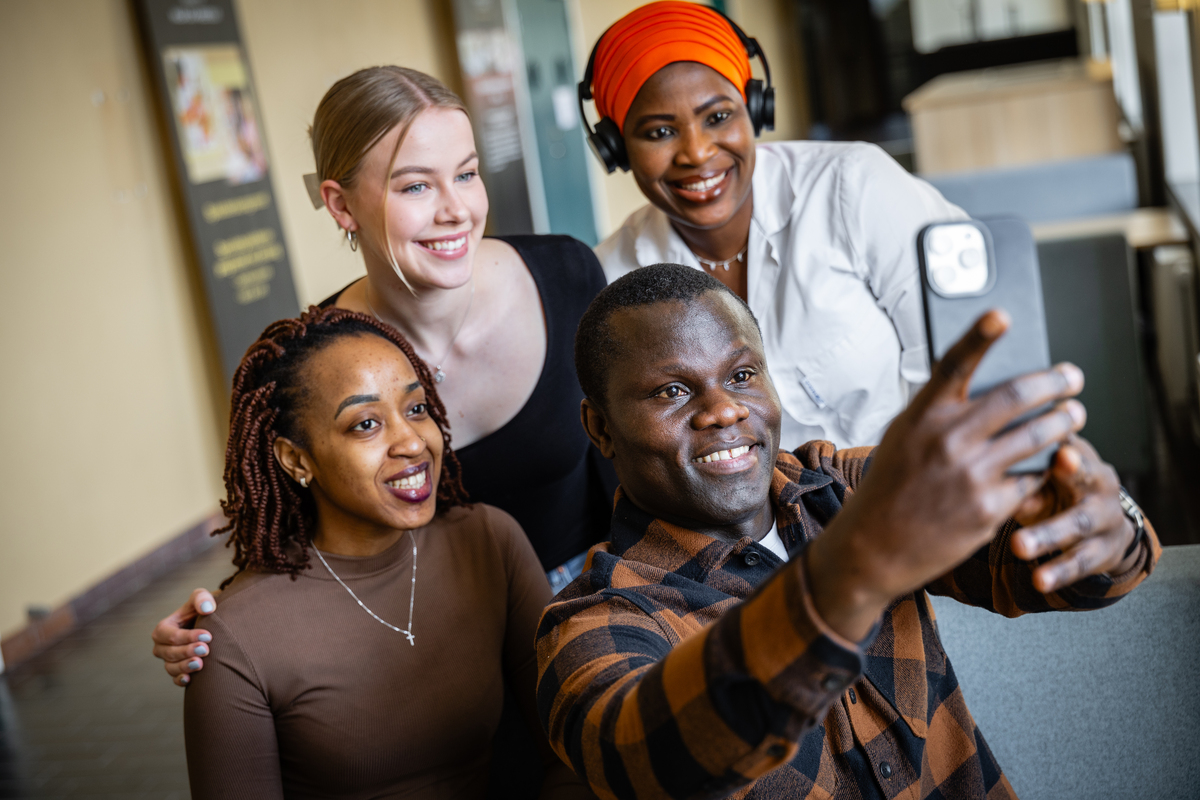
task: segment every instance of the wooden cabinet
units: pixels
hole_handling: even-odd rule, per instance
[[[1068,59],[941,75],[910,94],[902,103],[912,120],[915,166],[921,175],[1014,166],[1117,152],[1124,147],[1118,135],[1118,112],[1109,76],[1089,71],[1082,60]]]

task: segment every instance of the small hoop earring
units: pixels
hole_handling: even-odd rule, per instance
[[[307,485],[307,480],[304,476],[299,479],[299,482],[302,487],[303,488],[307,488],[308,484]]]
[[[345,234],[351,250],[356,253],[358,249],[358,238],[356,232],[346,228]]]

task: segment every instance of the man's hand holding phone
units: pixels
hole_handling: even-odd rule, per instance
[[[1126,514],[1119,497],[1120,486],[1115,470],[1101,459],[1089,442],[1073,434],[1057,452],[1042,487],[1019,507],[1013,517],[1024,527],[1012,540],[1013,553],[1021,559],[1032,560],[1061,550],[1059,555],[1036,569],[1033,576],[1035,587],[1041,592],[1051,592],[1094,574],[1105,573],[1119,575],[1133,568],[1138,559],[1138,550],[1129,551],[1138,531]]]
[[[853,640],[862,639],[890,602],[947,574],[992,539],[1010,516],[1033,526],[1014,537],[1014,555],[1027,560],[1062,549],[1062,554],[1034,571],[1036,588],[1048,593],[1092,574],[1120,570],[1135,532],[1121,510],[1115,474],[1077,434],[1087,419],[1082,404],[1073,399],[1083,387],[1083,373],[1071,363],[1016,377],[973,398],[968,390],[980,361],[1009,327],[1008,315],[996,310],[985,313],[934,367],[932,379],[896,420],[873,455],[870,472],[825,533],[809,545],[809,571],[815,605],[832,629]],[[1011,467],[1043,449],[1062,445],[1047,472],[1011,474]],[[1031,419],[1018,420],[1048,403],[1051,409]]]

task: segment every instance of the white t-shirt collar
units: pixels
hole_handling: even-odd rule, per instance
[[[789,557],[786,549],[778,533],[777,522],[773,522],[771,530],[758,543],[776,555],[784,562],[788,561]]]

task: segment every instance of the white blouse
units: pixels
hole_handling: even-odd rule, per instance
[[[967,218],[962,210],[945,200],[932,186],[908,173],[881,149],[871,144],[797,141],[758,144],[753,179],[753,209],[747,260],[748,304],[761,325],[769,371],[784,407],[781,446],[791,450],[810,440],[827,439],[842,447],[878,444],[891,419],[905,407],[912,393],[929,379],[929,367],[920,290],[916,243],[919,230],[933,222]],[[595,250],[610,282],[641,266],[667,262],[703,269],[662,211],[648,204],[634,213]]]

